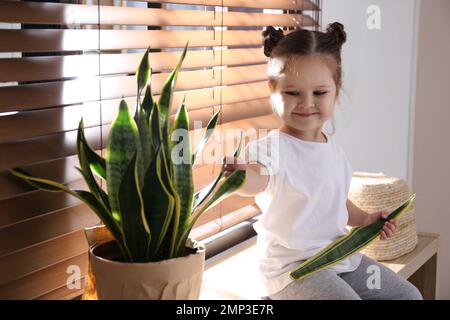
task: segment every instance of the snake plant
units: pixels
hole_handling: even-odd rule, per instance
[[[396,209],[385,219],[380,219],[374,223],[366,226],[355,227],[348,234],[338,238],[316,254],[305,261],[296,269],[290,272],[291,279],[295,280],[299,280],[337,263],[347,258],[363,249],[379,236],[386,221],[394,220],[398,220],[402,214],[406,212],[411,206],[415,197],[414,193],[401,205]]]
[[[84,134],[83,119],[79,123],[77,139],[78,169],[90,190],[72,190],[60,183],[32,176],[20,168],[13,168],[10,172],[36,188],[52,192],[66,192],[86,203],[98,216],[114,238],[125,262],[151,262],[183,256],[190,232],[197,220],[206,210],[219,202],[239,188],[245,182],[245,171],[236,170],[230,174],[225,174],[223,170],[210,185],[194,193],[193,176],[193,166],[203,147],[208,141],[217,123],[219,112],[213,115],[201,140],[192,155],[188,133],[189,121],[184,98],[172,124],[170,118],[173,92],[178,74],[187,51],[188,42],[177,65],[172,71],[164,84],[158,102],[154,100],[151,89],[151,80],[152,72],[149,61],[149,49],[147,49],[136,72],[137,84],[137,102],[135,114],[131,115],[126,102],[122,98],[117,116],[112,123],[108,139],[105,158],[98,155],[88,143]],[[102,190],[95,176],[104,181],[107,191]],[[241,140],[233,156],[238,156],[241,150],[242,136]]]

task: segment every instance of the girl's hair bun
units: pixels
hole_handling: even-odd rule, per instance
[[[341,45],[346,42],[347,36],[346,32],[344,31],[344,27],[341,23],[337,22],[336,22],[329,24],[326,30],[327,33],[333,36],[336,41]]]
[[[264,52],[265,56],[270,57],[273,50],[276,47],[280,40],[284,38],[283,30],[281,29],[276,29],[272,26],[268,26],[262,33],[262,34],[264,41]]]

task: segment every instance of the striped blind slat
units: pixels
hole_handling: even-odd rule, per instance
[[[4,59],[0,60],[0,70],[4,70],[0,75],[0,81],[6,82],[11,81],[36,81],[66,79],[70,78],[92,76],[98,75],[100,70],[102,75],[113,74],[126,74],[134,72],[142,57],[141,53],[112,53],[107,55],[74,55],[19,58]],[[208,68],[224,65],[229,67],[241,65],[254,65],[267,63],[267,59],[260,48],[246,48],[242,49],[233,49],[227,50],[218,54],[213,50],[190,51],[183,63],[183,67],[187,69],[198,68]],[[169,70],[178,62],[181,54],[177,52],[152,52],[152,70],[157,72]],[[78,68],[81,64],[85,68]]]
[[[110,125],[116,114],[119,101],[123,96],[133,112],[136,101],[135,71],[146,48],[151,47],[150,60],[152,68],[152,91],[157,101],[165,80],[179,60],[183,48],[189,39],[188,52],[177,81],[173,99],[171,121],[184,98],[190,115],[191,141],[197,143],[214,111],[222,111],[216,131],[219,135],[214,153],[229,154],[238,142],[238,137],[226,133],[262,129],[258,138],[280,125],[280,121],[271,111],[266,70],[267,57],[263,54],[261,34],[264,26],[271,25],[289,30],[302,27],[312,30],[320,27],[320,1],[293,0],[195,0],[131,1],[96,0],[0,1],[0,299],[71,299],[82,293],[87,270],[87,244],[82,229],[99,223],[98,217],[84,204],[68,195],[37,190],[8,173],[11,168],[19,166],[37,176],[57,181],[73,188],[85,189],[86,185],[75,168],[78,164],[75,143],[79,119],[83,117],[88,141],[98,153],[104,155]],[[252,198],[233,195],[207,211],[197,222],[191,236],[201,240],[258,214],[259,210]],[[196,191],[207,185],[220,173],[221,164],[201,160],[194,168],[194,179]],[[71,265],[79,267],[78,284],[71,288],[66,285]],[[212,148],[207,148],[198,159],[207,159]],[[246,135],[244,144],[258,137]]]
[[[146,8],[107,6],[85,5],[70,4],[7,2],[1,2],[0,7],[0,19],[5,22],[14,23],[45,24],[85,24],[118,25],[142,25],[165,26],[214,26],[219,27],[258,26],[275,25],[293,27],[301,25],[306,26],[312,26],[315,22],[310,16],[299,14],[293,15],[287,14],[283,15],[275,14],[244,12],[226,12],[222,14],[215,11],[184,10],[150,9]]]
[[[0,112],[11,112],[33,110],[47,108],[58,108],[65,105],[76,104],[95,101],[99,99],[100,93],[99,82],[91,79],[83,80],[75,80],[64,83],[55,83],[35,84],[20,86],[0,87]],[[227,104],[257,99],[269,96],[269,90],[266,81],[260,81],[256,82],[226,86],[211,87],[183,92],[175,92],[173,96],[173,105],[179,105],[185,96],[188,111],[198,109],[215,106],[223,103]],[[118,92],[102,85],[106,90],[100,95],[104,98],[102,105],[110,99],[118,99],[123,96],[130,95],[133,88],[132,86],[123,88],[118,85],[117,79],[105,81],[114,85]],[[117,107],[118,101],[113,101],[110,107]],[[154,100],[159,101],[159,95],[154,93]],[[173,109],[172,114],[176,114],[176,108]],[[129,106],[133,107],[134,103]]]

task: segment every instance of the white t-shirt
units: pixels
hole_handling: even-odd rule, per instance
[[[255,201],[262,212],[260,219],[254,223],[254,228],[257,233],[257,248],[259,264],[258,268],[266,296],[276,293],[293,281],[289,276],[289,272],[296,269],[300,263],[318,252],[338,237],[347,234],[348,211],[346,205],[347,198],[352,175],[352,168],[343,151],[333,137],[324,133],[327,139],[327,143],[305,141],[276,129],[263,138],[249,142],[245,148],[246,158],[249,162],[257,161],[264,165],[270,175],[269,182],[265,190],[255,196]],[[338,273],[354,271],[360,264],[362,254],[358,253],[328,268]]]

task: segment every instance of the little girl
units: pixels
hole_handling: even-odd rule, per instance
[[[347,37],[343,25],[336,22],[329,25],[326,32],[303,30],[296,30],[284,36],[283,31],[268,27],[263,33],[265,55],[269,57],[268,72],[272,108],[282,121],[282,126],[277,130],[273,130],[263,138],[249,142],[245,149],[245,159],[226,159],[224,167],[227,174],[236,169],[246,170],[247,180],[237,193],[244,196],[255,196],[255,201],[262,211],[261,218],[253,225],[257,233],[257,246],[260,260],[259,271],[265,290],[264,299],[422,299],[420,292],[409,282],[378,262],[360,253],[354,255],[336,264],[297,281],[291,280],[289,273],[338,237],[347,233],[346,225],[358,226],[371,224],[381,218],[387,218],[387,210],[370,214],[356,207],[347,197],[352,174],[352,168],[342,149],[332,136],[322,131],[324,124],[333,116],[335,105],[342,85],[341,48]],[[380,236],[382,240],[391,237],[397,226],[395,221],[386,221]]]

